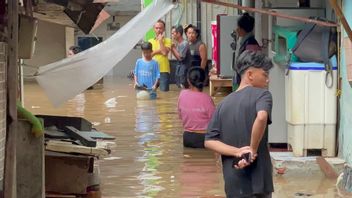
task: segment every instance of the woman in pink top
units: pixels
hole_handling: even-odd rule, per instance
[[[205,78],[205,72],[202,68],[198,67],[193,67],[188,70],[187,78],[189,85],[189,89],[182,90],[179,96],[178,103],[178,113],[183,125],[184,130],[183,137],[183,143],[185,147],[200,148],[204,148],[204,139],[208,124],[215,109],[214,103],[211,97],[207,94],[202,92],[204,84]]]

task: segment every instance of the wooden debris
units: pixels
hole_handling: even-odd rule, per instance
[[[86,134],[82,133],[80,133],[80,131],[75,128],[71,126],[65,126],[64,131],[65,133],[74,138],[78,140],[85,146],[91,147],[95,147],[96,145],[96,141],[90,137]]]
[[[58,141],[54,141],[50,140],[51,141],[46,142],[46,150],[61,152],[68,153],[77,153],[82,154],[95,156],[99,157],[101,156],[103,157],[108,156],[109,152],[109,151],[103,148],[95,147],[89,147],[77,145],[74,145],[69,142]]]
[[[326,161],[324,157],[319,156],[319,157],[316,158],[316,160],[320,167],[323,172],[327,178],[335,180],[338,178],[338,175],[331,165]]]

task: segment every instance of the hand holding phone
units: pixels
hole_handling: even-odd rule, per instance
[[[249,163],[251,163],[252,159],[251,153],[249,152],[250,153],[246,153],[242,155],[243,160],[244,159]]]
[[[238,164],[241,160],[245,160],[249,165],[252,161],[252,157],[250,152],[246,153],[241,155],[243,156],[239,157],[234,157],[233,164],[234,168],[236,166],[238,166]]]

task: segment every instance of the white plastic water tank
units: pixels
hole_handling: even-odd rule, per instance
[[[327,75],[324,64],[316,63],[292,63],[289,68],[289,73],[286,77],[285,81],[286,91],[286,119],[288,126],[288,143],[292,146],[293,152],[296,156],[307,156],[307,152],[311,149],[320,149],[323,156],[335,156],[336,127],[337,103],[336,88],[337,90],[337,64],[335,56],[331,58],[332,67],[332,75]]]

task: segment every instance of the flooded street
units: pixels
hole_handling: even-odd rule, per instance
[[[177,114],[176,107],[179,89],[174,86],[171,87],[171,91],[167,93],[158,92],[158,100],[137,100],[130,80],[112,79],[104,79],[104,88],[88,90],[72,99],[60,108],[54,108],[50,103],[39,86],[34,83],[26,83],[24,88],[25,94],[24,99],[26,108],[35,114],[43,114],[73,116],[81,116],[92,122],[98,130],[117,137],[110,156],[99,161],[101,180],[101,186],[104,198],[123,197],[159,197],[163,198],[194,197],[212,198],[224,196],[221,168],[213,152],[202,149],[191,149],[183,148],[182,139],[182,126]],[[282,175],[275,175],[275,192],[273,196],[278,198],[285,197],[339,197],[335,189],[335,181],[326,180],[324,176],[304,173],[300,174],[288,174]],[[222,98],[216,98],[215,102],[219,102]]]

